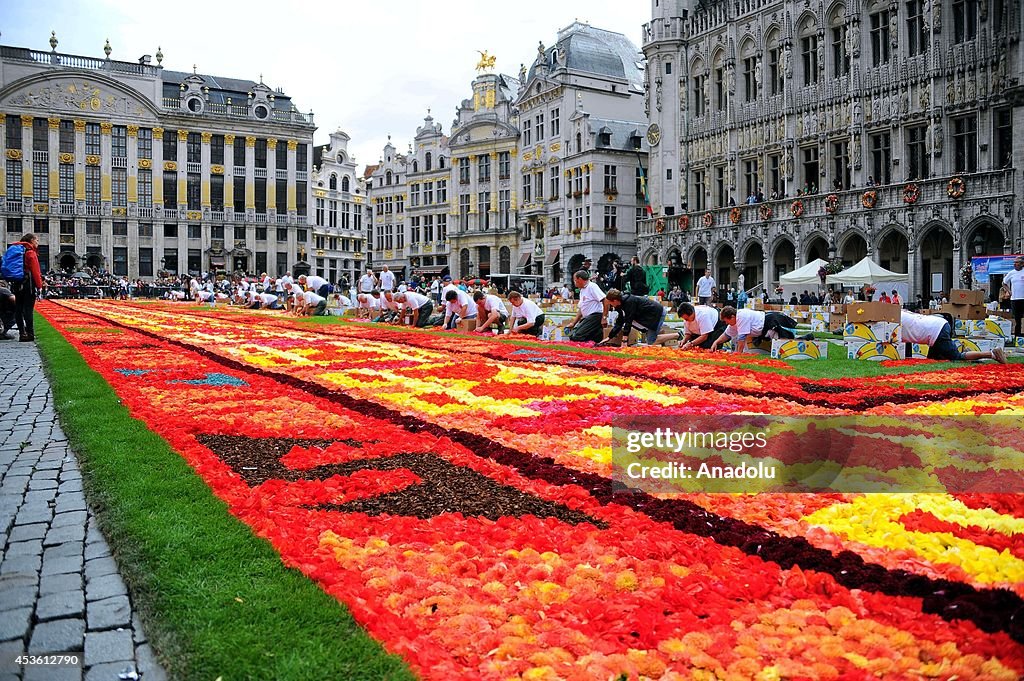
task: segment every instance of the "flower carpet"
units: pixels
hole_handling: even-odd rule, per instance
[[[224,310],[198,311],[171,305],[68,301],[41,303],[39,310],[115,390],[133,415],[170,443],[241,520],[273,545],[284,559],[346,605],[367,631],[424,678],[537,679],[853,679],[870,678],[1015,679],[1024,675],[1024,501],[1012,494],[615,494],[611,484],[611,419],[624,413],[692,417],[707,414],[833,415],[872,414],[913,430],[917,417],[1024,413],[1024,367],[919,368],[911,383],[884,378],[813,380],[791,376],[773,360],[715,361],[656,350],[614,352],[347,324],[315,327],[278,317]],[[950,453],[948,466],[963,474],[994,465],[978,453],[1008,436],[997,429],[973,451]],[[885,451],[887,432],[855,434],[865,451]]]

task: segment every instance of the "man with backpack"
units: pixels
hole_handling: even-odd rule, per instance
[[[42,289],[46,286],[42,278],[37,254],[38,238],[34,233],[25,233],[19,241],[11,245],[4,254],[0,268],[0,277],[7,280],[16,299],[15,306],[15,320],[19,330],[19,340],[23,342],[34,341],[34,325],[33,314],[36,289]]]

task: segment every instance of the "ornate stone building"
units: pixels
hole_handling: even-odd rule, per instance
[[[453,123],[449,143],[451,157],[450,202],[448,233],[453,259],[452,275],[461,278],[488,277],[492,274],[513,272],[512,254],[518,251],[516,179],[519,175],[519,134],[514,107],[520,86],[519,81],[508,76],[483,73],[472,82],[473,97],[462,102]]]
[[[152,277],[162,270],[170,272],[231,271],[282,272],[305,258],[308,247],[308,182],[313,115],[300,113],[287,95],[260,82],[165,70],[158,49],[155,66],[147,54],[135,62],[112,61],[110,43],[104,46],[105,59],[57,53],[57,37],[50,37],[51,52],[0,46],[0,115],[6,128],[0,146],[5,161],[0,178],[1,201],[8,242],[25,230],[39,233],[43,267],[71,269],[86,265],[133,277]]]
[[[641,162],[646,164],[646,121],[640,52],[625,36],[577,22],[559,32],[555,46],[540,48],[531,69],[520,74],[524,85],[517,101],[521,132],[519,233],[521,246],[516,258],[522,272],[545,276],[547,283],[563,283],[589,257],[602,272],[617,258],[625,262],[635,254],[636,224],[643,217],[644,203],[637,179]]]
[[[363,212],[365,205],[365,181],[358,175],[356,160],[349,154],[348,145],[351,139],[345,132],[339,129],[330,135],[330,144],[314,151],[314,166],[311,176],[313,219],[312,223],[314,259],[311,264],[315,273],[335,283],[343,276],[352,282],[357,280],[365,260],[364,251]]]
[[[642,222],[638,243],[645,263],[668,265],[670,280],[686,285],[709,264],[720,284],[736,283],[742,273],[748,289],[762,281],[771,286],[781,275],[817,257],[837,257],[849,265],[867,255],[888,269],[911,273],[911,293],[933,294],[959,285],[959,267],[972,255],[1021,252],[1022,135],[1013,133],[1024,123],[1020,4],[1009,0],[748,0],[730,1],[652,0],[652,21],[643,28],[651,144],[650,185],[656,218]],[[749,195],[763,194],[766,201],[748,206]]]
[[[388,267],[400,282],[410,273],[406,247],[406,209],[408,198],[408,172],[410,167],[406,155],[398,154],[389,137],[379,164],[366,168],[367,190],[369,201],[368,216],[370,263],[374,268]]]
[[[410,269],[413,273],[425,276],[435,276],[450,272],[448,226],[450,217],[449,188],[452,181],[448,139],[443,133],[441,124],[435,123],[429,112],[422,125],[416,131],[408,176],[409,192],[409,204],[406,209],[408,226],[407,249]]]

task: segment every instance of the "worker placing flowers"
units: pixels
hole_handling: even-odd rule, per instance
[[[599,346],[608,345],[620,342],[624,333],[627,338],[631,329],[635,328],[641,333],[645,343],[651,345],[667,342],[678,341],[679,336],[675,331],[662,337],[658,335],[664,324],[666,313],[665,307],[657,301],[646,296],[623,293],[616,289],[611,289],[605,294],[609,307],[619,311],[616,321],[607,338],[598,343]]]
[[[712,345],[710,350],[715,351],[730,340],[734,341],[734,352],[741,353],[746,351],[748,345],[756,345],[765,339],[794,339],[797,325],[795,320],[779,312],[766,312],[748,309],[738,310],[730,305],[721,309],[720,318],[726,325],[725,331]],[[801,340],[813,340],[813,335],[803,336]]]
[[[951,322],[943,314],[923,315],[904,310],[901,312],[902,340],[908,344],[919,343],[929,345],[928,359],[955,361],[977,361],[990,359],[1002,364],[1007,364],[1005,352],[1002,347],[996,347],[991,351],[982,352],[978,351],[961,352],[953,340]]]

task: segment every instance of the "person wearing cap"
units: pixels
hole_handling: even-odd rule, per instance
[[[665,308],[660,303],[645,296],[628,294],[613,288],[607,292],[606,299],[608,307],[618,310],[619,313],[607,339],[600,341],[598,345],[607,345],[620,340],[620,335],[625,334],[627,340],[631,329],[636,328],[644,335],[645,343],[653,346],[657,341],[666,316]],[[677,338],[676,334],[672,334],[672,338]]]
[[[1014,263],[1014,270],[1005,275],[1002,283],[1002,287],[1009,290],[1009,298],[1014,319],[1014,337],[1022,337],[1022,318],[1024,318],[1024,255],[1016,259]]]
[[[690,303],[680,303],[678,311],[685,324],[685,334],[684,341],[680,346],[680,350],[699,349],[710,349],[715,341],[725,333],[727,325],[720,318],[718,310],[710,306],[702,305],[695,306]]]
[[[901,333],[903,342],[910,344],[926,344],[930,347],[927,358],[933,360],[964,361],[976,361],[991,359],[1001,364],[1007,364],[1005,352],[1002,347],[996,347],[990,352],[961,352],[953,339],[951,317],[942,314],[922,315],[902,309],[901,314]]]
[[[450,290],[445,294],[446,306],[446,310],[444,324],[444,329],[455,329],[462,320],[475,320],[477,317],[477,308],[468,294],[458,289]]]
[[[503,333],[508,317],[504,304],[498,296],[484,293],[483,291],[476,291],[473,295],[473,300],[477,307],[478,317],[478,322],[475,332],[483,333],[490,331],[492,327],[497,330],[499,334]]]
[[[590,272],[584,268],[574,273],[574,285],[580,289],[577,316],[565,327],[571,331],[570,340],[574,342],[601,342],[604,338],[603,329],[607,326],[608,310],[608,302],[603,291],[596,284],[590,280]]]
[[[409,320],[409,325],[418,328],[424,328],[428,326],[434,307],[434,303],[426,296],[413,291],[400,292],[394,296],[395,303],[399,305],[401,309],[408,309],[410,313]],[[402,316],[404,322],[405,315]]]
[[[447,292],[454,290],[459,290],[457,286],[454,283],[452,277],[448,276],[445,276],[442,281],[439,295],[440,305],[444,305],[446,300]]]
[[[395,275],[390,271],[387,265],[383,265],[378,287],[383,291],[394,291],[396,283]]]
[[[510,334],[527,334],[540,338],[546,319],[540,307],[530,299],[524,297],[517,291],[513,291],[508,295],[508,299],[512,306],[512,320]]]

